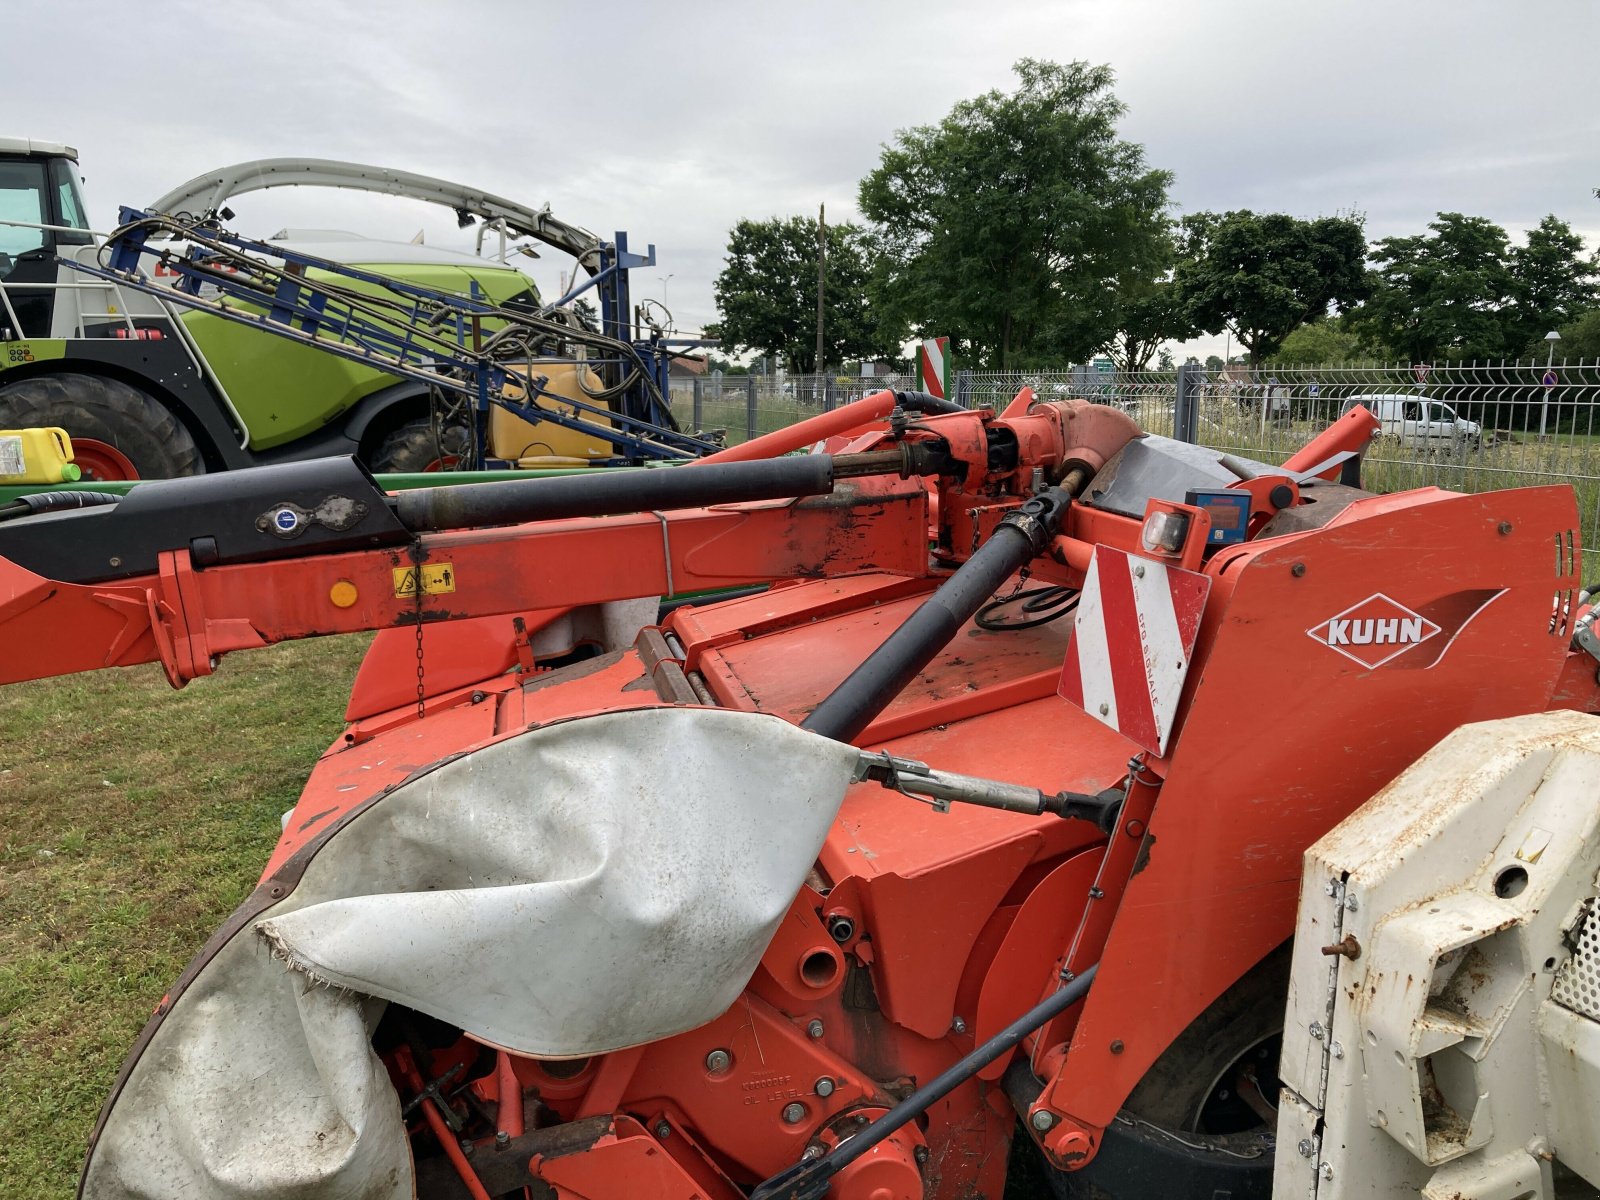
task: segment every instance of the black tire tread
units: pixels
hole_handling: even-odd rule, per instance
[[[411,473],[423,471],[440,457],[440,450],[463,461],[469,457],[468,430],[458,423],[442,426],[437,444],[430,417],[422,416],[407,421],[389,432],[379,443],[368,464],[373,473]]]
[[[111,377],[73,372],[55,372],[0,384],[0,428],[61,427],[72,437],[100,440],[118,448],[135,465],[142,479],[167,478],[200,474],[205,470],[200,450],[188,428],[164,405],[137,387]]]

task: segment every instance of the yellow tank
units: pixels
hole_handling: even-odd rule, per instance
[[[78,481],[81,474],[79,467],[73,462],[74,454],[70,438],[64,429],[51,427],[14,430],[0,430],[0,485],[50,484]]]
[[[549,421],[530,422],[495,404],[490,409],[489,450],[494,457],[515,462],[520,467],[584,466],[594,461],[612,458],[617,453],[610,443],[579,430],[569,429]],[[508,399],[521,400],[527,393],[515,380],[516,373],[526,370],[535,376],[549,377],[543,386],[547,395],[538,398],[538,404],[556,407],[569,414],[587,418],[591,423],[613,427],[611,420],[584,413],[571,406],[563,406],[555,396],[578,400],[597,407],[609,407],[608,403],[590,398],[579,385],[578,370],[583,370],[583,384],[592,392],[604,387],[598,375],[588,367],[569,363],[536,362],[511,366],[513,376],[503,391]]]

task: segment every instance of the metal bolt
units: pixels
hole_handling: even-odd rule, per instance
[[[1359,904],[1355,895],[1349,893],[1345,900],[1345,906],[1347,910],[1353,912],[1358,910]]]
[[[1109,715],[1109,703],[1101,703],[1098,710],[1101,716]]]
[[[668,1122],[664,1119],[659,1121],[655,1124],[653,1132],[658,1139],[663,1140],[667,1139],[671,1133],[671,1128]]]
[[[822,1156],[824,1152],[821,1146],[813,1143],[808,1145],[804,1150],[801,1155],[802,1160],[813,1160]]]
[[[814,1092],[817,1096],[825,1098],[830,1096],[834,1093],[836,1086],[835,1082],[831,1077],[823,1076],[817,1079],[814,1085]]]
[[[509,1144],[510,1136],[507,1131],[501,1130],[496,1132],[495,1137],[495,1142],[497,1149],[503,1149]]]
[[[474,1154],[476,1148],[474,1143],[469,1139],[462,1138],[459,1143],[463,1156],[470,1157]]]
[[[956,1015],[953,1019],[951,1025],[951,1031],[956,1034],[964,1034],[967,1029],[967,1025],[963,1017]]]
[[[1330,1053],[1332,1057],[1337,1060],[1343,1058],[1345,1053],[1341,1044],[1335,1040],[1330,1043]]]
[[[793,1102],[784,1107],[781,1114],[783,1121],[787,1124],[798,1124],[806,1118],[806,1109],[804,1105],[798,1102]]]
[[[1291,570],[1292,576],[1297,578],[1305,576],[1306,571],[1306,565],[1302,562],[1298,562],[1292,565]]]
[[[1143,578],[1145,574],[1145,569],[1142,564],[1134,566],[1133,573],[1134,577],[1139,578]]]
[[[1324,890],[1325,894],[1331,897],[1337,897],[1340,890],[1339,884],[1335,881],[1330,880],[1325,886]]]
[[[1503,536],[1508,535],[1512,532],[1513,526],[1510,522],[1502,521],[1497,528],[1499,534]]]
[[[1030,1123],[1033,1129],[1039,1132],[1047,1132],[1055,1123],[1055,1116],[1047,1110],[1037,1110],[1030,1116]]]
[[[815,1040],[822,1038],[824,1033],[824,1027],[823,1022],[819,1019],[812,1019],[808,1024],[806,1028],[807,1036]]]
[[[1322,1178],[1326,1181],[1331,1181],[1334,1176],[1333,1168],[1330,1163],[1325,1161],[1320,1164],[1320,1173]]]
[[[828,919],[827,926],[830,935],[836,943],[842,944],[847,943],[855,936],[855,923],[850,917],[842,914],[835,914]]]
[[[928,1147],[924,1145],[919,1145],[914,1148],[913,1155],[915,1162],[919,1167],[925,1165],[930,1157],[930,1153]]]
[[[1322,1040],[1325,1035],[1324,1027],[1318,1022],[1313,1022],[1309,1027],[1309,1032],[1311,1037],[1316,1040]]]
[[[1125,1049],[1124,1042],[1120,1039],[1115,1039],[1110,1044],[1110,1052],[1115,1055],[1121,1055]]]
[[[731,1065],[731,1054],[725,1049],[716,1049],[709,1053],[705,1060],[706,1069],[712,1073],[719,1073],[727,1071]]]
[[[1313,1142],[1308,1138],[1299,1140],[1297,1148],[1302,1157],[1311,1158],[1315,1149]]]

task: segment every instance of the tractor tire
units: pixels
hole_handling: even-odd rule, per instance
[[[442,425],[436,442],[433,424],[429,417],[423,416],[408,421],[388,433],[378,444],[368,461],[369,468],[375,473],[413,473],[452,470],[471,458],[470,432],[463,424]]]
[[[70,436],[83,478],[105,480],[172,478],[203,473],[205,469],[199,449],[190,431],[162,404],[138,388],[113,378],[77,373],[61,373],[36,376],[0,386],[0,428],[60,427]]]
[[[1073,1173],[1047,1169],[1052,1193],[1063,1200],[1131,1200],[1159,1195],[1167,1200],[1209,1200],[1221,1194],[1233,1200],[1270,1200],[1276,1126],[1249,1112],[1234,1093],[1234,1081],[1249,1073],[1261,1101],[1276,1108],[1278,1082],[1276,1074],[1288,986],[1289,950],[1287,944],[1265,959],[1194,1020],[1149,1070],[1105,1133],[1099,1152],[1087,1166]]]

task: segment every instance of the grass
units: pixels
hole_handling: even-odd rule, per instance
[[[0,1200],[48,1200],[73,1196],[86,1139],[128,1048],[161,995],[216,926],[251,890],[277,837],[280,813],[293,805],[315,759],[338,734],[351,679],[370,638],[358,636],[292,644],[228,659],[218,672],[174,694],[156,666],[110,671],[0,688]]]

